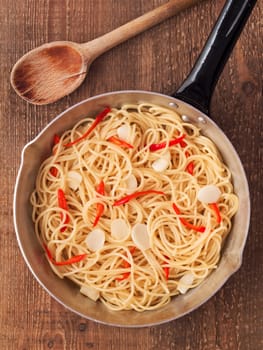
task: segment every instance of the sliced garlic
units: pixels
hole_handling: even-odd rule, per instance
[[[118,240],[122,240],[126,238],[128,236],[129,232],[129,228],[125,220],[120,218],[121,219],[114,219],[111,223],[111,233],[112,237]]]
[[[170,161],[170,160],[165,157],[162,157],[156,160],[152,163],[152,168],[157,172],[161,172],[165,170],[169,167]]]
[[[189,272],[190,273],[186,273],[184,276],[183,275],[179,281],[177,288],[178,289],[180,293],[185,294],[192,284],[194,280],[194,278],[193,274]]]
[[[150,247],[150,241],[149,234],[147,228],[148,227],[144,224],[138,223],[132,228],[132,234],[131,232],[132,239],[134,243],[139,249],[143,251],[149,249]]]
[[[104,246],[105,238],[105,233],[103,230],[99,229],[95,229],[89,233],[85,241],[89,249],[95,252],[96,251],[100,249]]]
[[[120,126],[117,130],[117,134],[119,138],[125,141],[129,141],[130,131],[130,126],[126,124],[124,124]]]
[[[82,178],[81,174],[75,171],[69,171],[67,175],[68,186],[75,191],[79,186],[82,180]]]
[[[131,194],[132,193],[137,189],[138,185],[136,177],[132,174],[127,178],[126,183],[127,188],[126,192],[127,194]]]
[[[83,286],[80,288],[80,292],[84,295],[90,298],[91,300],[96,301],[97,301],[100,295],[99,291],[96,289],[92,287],[88,286]]]
[[[221,193],[218,187],[214,185],[208,185],[203,187],[198,191],[197,198],[198,200],[204,203],[213,203],[217,202],[221,194]]]

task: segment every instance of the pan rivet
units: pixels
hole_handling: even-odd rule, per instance
[[[200,116],[199,118],[198,116],[198,121],[201,123],[206,124],[206,121],[204,117]]]
[[[179,108],[178,107],[178,105],[174,102],[169,102],[168,106],[169,105],[171,107]]]
[[[184,122],[190,122],[191,119],[189,119],[191,118],[185,115],[182,115],[181,117]]]

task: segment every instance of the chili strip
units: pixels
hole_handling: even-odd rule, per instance
[[[105,185],[103,180],[101,180],[96,189],[97,192],[102,195],[105,195]]]
[[[166,280],[170,279],[169,278],[170,271],[170,267],[166,266],[162,268],[164,269],[163,270],[165,275]],[[166,256],[165,257],[166,259],[170,259]]]
[[[184,226],[190,229],[192,229],[198,232],[202,232],[202,233],[204,232],[206,228],[203,226],[197,226],[190,223],[185,219],[180,217],[179,218],[179,219]],[[177,215],[181,215],[180,209],[174,204],[176,203],[173,203],[173,208],[174,210]]]
[[[101,203],[97,203],[97,208],[95,220],[93,226],[94,228],[98,223],[98,222],[102,215],[104,211],[104,204]],[[103,181],[101,181],[97,187],[96,190],[99,194],[104,195],[105,195],[105,186]]]
[[[44,243],[44,248],[49,259],[53,264],[57,266],[68,265],[79,262],[85,258],[87,254],[83,254],[77,255],[64,261],[58,262],[53,258],[50,251],[46,245]]]
[[[104,205],[101,203],[97,203],[97,207],[95,221],[94,219],[93,227],[95,227],[98,223],[104,211]]]
[[[175,139],[170,140],[168,143],[168,147],[170,147],[177,144],[182,144],[183,140],[186,136],[184,133],[183,135]],[[167,146],[167,142],[161,142],[163,143],[155,144],[151,144],[150,147],[150,151],[156,151],[165,148]],[[183,146],[181,147],[185,147],[183,142]]]
[[[203,226],[197,226],[190,223],[186,220],[184,218],[180,218],[180,220],[184,226],[189,227],[187,228],[192,229],[198,232],[204,233],[202,232],[204,232],[206,228]]]
[[[183,139],[182,141],[179,142],[181,143],[179,143],[182,148],[184,148],[188,145],[187,144]]]
[[[58,171],[59,170],[55,167],[52,167],[50,170],[51,175],[55,177],[57,177]]]
[[[56,134],[55,133],[53,141],[54,145],[58,144],[60,141],[60,137]]]
[[[111,110],[109,107],[107,107],[100,113],[95,117],[95,119],[90,126],[86,132],[80,137],[75,140],[64,145],[64,147],[69,147],[73,145],[74,145],[87,137],[95,128],[104,118]]]
[[[117,277],[116,280],[116,281],[120,281],[124,280],[128,278],[130,274],[130,272],[125,272],[121,277]]]
[[[65,194],[63,190],[60,188],[59,190],[58,188],[57,194],[58,200],[58,204],[60,208],[66,211],[68,211],[68,206],[66,200]],[[64,218],[63,224],[65,224],[69,223],[69,216],[67,213],[64,217],[64,213],[62,212],[61,211],[60,216],[62,221]],[[65,226],[61,228],[61,232],[64,232],[66,230],[66,226]]]
[[[192,160],[187,166],[186,168],[189,174],[193,175],[194,171],[194,163]]]
[[[211,203],[210,202],[209,207],[214,210],[216,217],[217,223],[220,223],[222,219],[221,216],[219,208],[217,204],[218,203]]]
[[[116,279],[117,281],[121,281],[127,279],[129,277],[130,273],[131,272],[125,272],[121,277],[117,277]],[[129,262],[126,260],[124,260],[123,263],[123,267],[125,268],[129,268],[131,266]],[[135,246],[129,249],[129,250],[132,256],[134,253],[136,248]]]
[[[151,194],[156,194],[165,195],[165,193],[161,191],[151,190],[146,190],[148,191],[143,191],[135,192],[122,198],[121,199],[116,201],[113,205],[116,206],[118,206],[126,203],[130,201],[131,200],[144,195]]]
[[[125,141],[120,139],[115,136],[111,136],[107,141],[111,142],[119,146],[127,148],[134,148],[133,146]]]
[[[163,268],[166,279],[167,281],[169,278],[170,268],[169,267],[165,267]]]

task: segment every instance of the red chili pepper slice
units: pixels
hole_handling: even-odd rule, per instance
[[[73,145],[74,145],[87,137],[95,128],[104,118],[111,110],[109,107],[107,107],[100,113],[95,117],[95,119],[90,126],[86,132],[80,137],[75,140],[64,145],[64,147],[69,147]]]
[[[169,279],[170,269],[170,267],[166,266],[164,267],[163,268],[166,279],[167,281]],[[167,258],[169,257],[165,256],[166,259],[169,259]]]
[[[65,194],[63,190],[60,187],[57,192],[58,200],[58,204],[60,208],[66,211],[68,211],[68,206],[66,200]],[[60,214],[61,218],[62,221],[64,217],[63,225],[69,223],[69,215],[63,216],[65,215],[61,212]],[[63,226],[60,231],[63,232],[66,230],[66,226]]]
[[[46,245],[44,243],[43,245],[49,259],[52,261],[53,261],[53,258],[50,251]]]
[[[58,262],[54,261],[53,263],[58,266],[67,265],[79,262],[85,258],[87,254],[80,254],[82,255],[77,255],[67,260],[60,262]]]
[[[103,180],[101,180],[96,189],[97,192],[102,195],[105,195],[105,185]]]
[[[163,268],[166,279],[167,281],[169,278],[170,268],[169,267],[165,267]]]
[[[131,254],[132,255],[133,255],[136,249],[136,246],[134,246],[129,249],[129,250]]]
[[[181,214],[181,212],[179,208],[177,207],[175,203],[173,203],[173,208],[176,214],[179,215]]]
[[[189,174],[193,175],[194,173],[194,163],[192,160],[187,166],[186,168]]]
[[[68,208],[65,195],[64,191],[60,188],[58,190],[58,199],[59,207],[65,210],[68,210]]]
[[[124,280],[128,278],[130,274],[130,272],[125,272],[121,277],[117,277],[116,280],[116,281],[120,281]]]
[[[52,167],[50,170],[51,175],[55,177],[57,177],[58,171],[59,170],[55,167]]]
[[[104,211],[104,205],[101,203],[97,203],[97,207],[95,221],[94,219],[93,227],[95,227],[98,223]]]
[[[44,243],[44,248],[49,259],[53,264],[57,266],[68,265],[79,262],[84,259],[87,255],[88,254],[83,254],[77,255],[64,261],[58,262],[53,258],[50,251],[46,245]]]
[[[104,204],[100,203],[97,203],[97,210],[95,220],[93,226],[94,228],[98,223],[98,222],[104,211]],[[105,195],[105,185],[103,181],[100,181],[100,182],[97,187],[96,190],[99,194],[104,195]]]
[[[127,279],[129,277],[130,273],[131,272],[125,272],[121,277],[117,277],[116,279],[117,281],[121,281]],[[123,267],[125,268],[129,268],[131,266],[129,262],[126,260],[124,260],[123,263]],[[129,249],[129,250],[132,256],[134,253],[136,248],[135,246]]]
[[[192,161],[187,165],[186,170],[187,170],[189,174],[193,175],[194,173],[194,162]],[[190,157],[190,153],[187,151],[185,151],[185,154],[186,158]]]
[[[184,226],[189,227],[187,228],[192,229],[198,232],[204,233],[202,232],[204,232],[206,228],[203,226],[197,226],[190,223],[183,218],[180,218],[180,220]]]
[[[187,143],[183,140],[180,142],[180,146],[183,148],[185,148],[187,145]]]
[[[134,148],[133,146],[125,141],[118,138],[114,136],[112,136],[106,140],[122,147],[129,148]]]
[[[202,232],[202,233],[204,232],[206,228],[203,226],[197,226],[190,223],[185,219],[180,217],[179,218],[179,219],[183,225],[190,229],[192,229],[198,232]],[[177,215],[180,215],[181,214],[180,209],[175,205],[177,204],[173,203],[173,208]]]
[[[53,141],[54,145],[58,144],[60,141],[60,137],[56,134],[55,133]]]
[[[150,151],[155,151],[165,148],[167,146],[167,142],[161,142],[163,143],[155,144],[151,144],[150,147]],[[181,144],[183,141],[183,140],[186,136],[184,133],[183,135],[175,139],[169,141],[168,143],[168,147],[170,147],[177,144]]]
[[[148,191],[143,191],[135,192],[122,198],[121,199],[116,201],[113,205],[114,206],[118,206],[126,203],[133,199],[138,197],[141,196],[149,194],[156,194],[165,195],[165,193],[161,191],[151,190],[146,190]]]
[[[210,203],[209,205],[211,209],[213,209],[215,213],[216,217],[217,223],[220,223],[222,220],[219,208],[217,204],[218,203]]]

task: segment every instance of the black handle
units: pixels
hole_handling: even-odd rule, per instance
[[[173,96],[194,106],[204,113],[208,114],[211,97],[218,79],[246,22],[257,0],[228,0],[225,4],[217,21],[199,57],[192,70],[189,75],[178,90]]]

